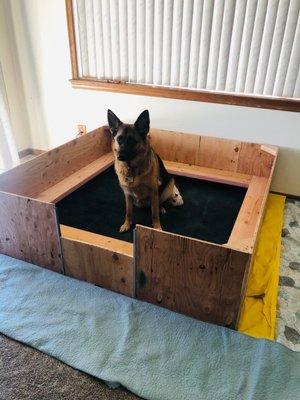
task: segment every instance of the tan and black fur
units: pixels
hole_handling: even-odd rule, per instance
[[[120,185],[124,192],[126,204],[126,214],[124,223],[120,228],[120,232],[124,232],[130,229],[132,222],[132,214],[133,204],[138,207],[147,206],[151,206],[153,228],[161,229],[160,216],[160,211],[164,213],[165,209],[161,206],[165,203],[169,203],[174,206],[178,206],[184,203],[175,183],[174,178],[169,175],[164,166],[162,161],[150,146],[148,134],[150,125],[149,114],[148,110],[143,111],[133,125],[122,123],[116,115],[110,110],[108,110],[108,121],[111,132],[113,136],[112,144],[112,148],[115,158],[115,168],[119,181]]]

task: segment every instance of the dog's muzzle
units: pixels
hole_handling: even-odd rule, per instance
[[[131,152],[125,152],[121,151],[123,152],[119,152],[117,158],[119,159],[117,160],[124,161],[124,162],[131,161],[133,159],[135,155]]]
[[[122,161],[126,161],[126,159],[125,155],[121,154],[120,154],[117,156],[118,160]]]

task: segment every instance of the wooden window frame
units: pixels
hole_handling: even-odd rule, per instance
[[[166,98],[224,104],[267,109],[272,109],[284,111],[300,112],[300,99],[282,97],[250,95],[220,92],[205,90],[195,90],[157,86],[153,85],[145,85],[130,83],[124,81],[100,80],[90,77],[79,77],[77,58],[77,54],[73,10],[73,0],[65,0],[70,52],[72,71],[72,79],[70,79],[73,88],[96,90],[121,93]]]

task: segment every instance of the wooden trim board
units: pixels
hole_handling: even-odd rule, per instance
[[[269,179],[262,177],[253,176],[234,226],[227,244],[228,247],[251,253],[253,252],[260,223],[262,219],[265,206],[266,197],[269,187]]]
[[[65,0],[66,14],[67,18],[67,22],[69,41],[70,56],[71,60],[72,75],[73,79],[77,79],[79,75],[78,71],[77,54],[76,44],[75,33],[74,21],[73,10],[73,1],[71,0]]]
[[[74,278],[96,284],[110,290],[132,297],[134,292],[133,269],[133,245],[125,242],[89,232],[61,225],[61,240],[65,271],[66,275]]]
[[[278,155],[278,148],[261,146],[262,151],[265,151],[272,155],[273,159],[268,178],[252,176],[248,189],[234,226],[227,244],[229,247],[248,252],[254,252],[256,246],[258,234],[263,218],[267,199]]]
[[[74,77],[70,81],[73,88],[80,89],[98,90],[119,93],[125,93],[146,96],[166,98],[179,99],[191,101],[196,101],[210,103],[215,103],[259,108],[272,109],[287,111],[300,112],[300,99],[266,96],[254,96],[242,94],[228,93],[205,90],[196,90],[157,86],[151,85],[134,84],[122,81],[105,81],[97,80],[91,77],[84,77],[78,78]],[[70,46],[73,46],[74,41],[70,41]]]
[[[114,164],[114,158],[112,153],[109,153],[102,156],[79,170],[53,186],[39,194],[36,198],[41,201],[51,202],[53,203],[57,202],[72,192],[77,189],[90,180]]]
[[[199,179],[209,181],[232,185],[242,187],[248,187],[249,183],[251,182],[252,176],[250,175],[217,169],[202,167],[195,165],[190,165],[182,163],[177,163],[170,161],[165,161],[164,159],[164,164],[169,173],[176,175]]]
[[[101,247],[108,250],[112,250],[116,251],[121,254],[127,255],[133,257],[133,244],[120,240],[102,235],[67,226],[65,225],[60,225],[60,229],[62,238],[79,241],[84,243]]]

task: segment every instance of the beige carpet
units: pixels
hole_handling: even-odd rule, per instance
[[[101,381],[76,370],[64,364],[57,360],[18,342],[12,340],[0,334],[0,400],[101,400],[132,400],[140,398],[130,393],[123,389],[118,389],[114,390],[110,389]]]

